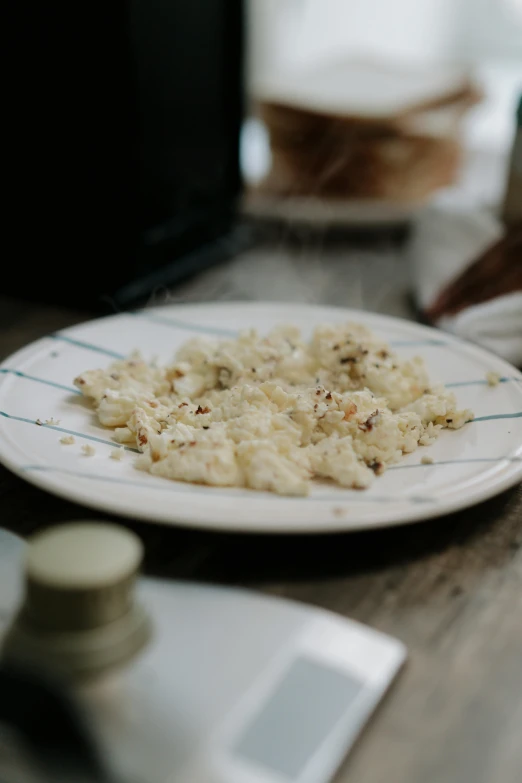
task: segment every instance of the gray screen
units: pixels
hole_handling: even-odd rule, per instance
[[[233,747],[233,752],[239,757],[293,779],[299,776],[309,760],[341,718],[365,685],[349,675],[306,658],[297,658],[283,676],[269,699],[254,717]]]

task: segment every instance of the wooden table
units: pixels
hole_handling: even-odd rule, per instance
[[[385,531],[320,537],[269,537],[214,534],[136,523],[132,525],[146,543],[146,571],[159,575],[251,587],[267,593],[305,601],[361,621],[401,639],[410,651],[408,664],[337,778],[338,783],[519,783],[522,779],[522,490],[521,486],[468,511],[430,522]],[[408,273],[400,247],[391,241],[347,246],[338,240],[325,244],[305,234],[289,242],[283,238],[264,244],[178,288],[168,299],[188,301],[254,299],[318,302],[360,307],[408,317]],[[61,520],[100,517],[95,513],[60,500],[31,487],[0,468],[0,495],[3,525],[22,534]],[[88,317],[87,313],[0,299],[0,356],[4,357],[27,342]]]

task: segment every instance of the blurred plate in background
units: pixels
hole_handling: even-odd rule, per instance
[[[330,199],[308,196],[280,196],[264,192],[260,189],[247,192],[243,199],[242,210],[246,216],[269,221],[280,221],[288,223],[305,224],[318,227],[324,226],[353,228],[362,227],[392,227],[401,226],[409,222],[421,211],[425,204],[421,202],[415,203],[403,203],[381,200]]]

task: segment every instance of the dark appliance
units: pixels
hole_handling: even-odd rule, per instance
[[[4,72],[3,115],[4,132],[2,185],[4,192],[3,293],[78,306],[124,308],[222,258],[235,247],[236,206],[240,190],[239,145],[242,114],[243,0],[93,0],[79,3],[31,0],[12,4],[4,11],[3,40],[8,59]]]

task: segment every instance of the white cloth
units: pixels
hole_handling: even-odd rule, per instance
[[[501,223],[487,210],[458,209],[453,204],[451,210],[441,207],[429,208],[418,221],[409,248],[409,257],[412,269],[417,304],[422,310],[432,304],[441,290],[502,235]],[[442,318],[437,326],[463,338],[477,343],[499,355],[517,366],[522,366],[522,292],[515,292],[466,309],[454,316]]]

